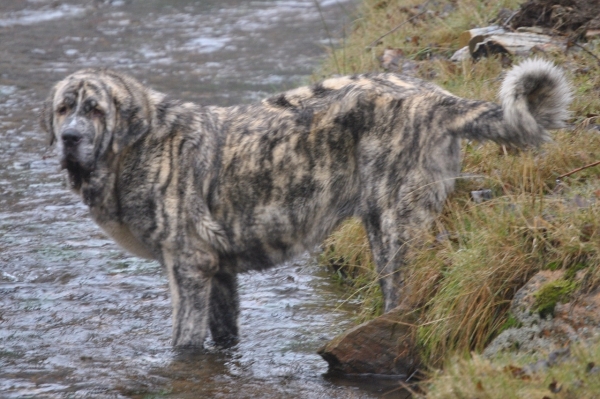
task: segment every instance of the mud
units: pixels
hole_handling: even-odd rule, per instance
[[[40,104],[53,82],[84,66],[108,66],[131,73],[158,90],[201,103],[225,105],[247,102],[305,82],[323,56],[329,41],[321,16],[332,30],[338,32],[352,9],[353,0],[320,1],[322,16],[312,0],[251,1],[217,0],[206,1],[112,0],[97,1],[3,0],[0,5],[0,398],[124,397],[233,398],[374,398],[396,388],[397,382],[334,380],[323,377],[328,367],[315,351],[327,340],[351,325],[353,304],[346,304],[326,274],[309,255],[267,273],[246,275],[242,279],[241,343],[227,352],[210,347],[200,355],[174,351],[170,343],[170,306],[166,278],[159,265],[129,256],[107,239],[88,217],[87,210],[69,190],[36,120]],[[405,397],[398,390],[389,397]]]

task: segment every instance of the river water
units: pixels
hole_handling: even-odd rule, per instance
[[[78,1],[32,0],[2,0],[0,7],[0,398],[126,397],[229,398],[358,398],[390,397],[401,397],[392,384],[326,378],[327,365],[315,352],[324,343],[351,325],[353,305],[344,303],[342,295],[310,254],[265,273],[245,274],[241,279],[241,343],[226,351],[209,347],[200,355],[174,351],[170,345],[171,319],[166,277],[158,263],[137,259],[123,252],[90,221],[87,210],[66,187],[65,180],[36,119],[42,102],[53,83],[81,67],[106,66],[129,72],[157,90],[204,104],[230,105],[257,100],[269,94],[305,83],[330,45],[330,32],[339,32],[350,17],[354,0],[318,0],[281,0],[246,1],[240,0],[100,0]]]

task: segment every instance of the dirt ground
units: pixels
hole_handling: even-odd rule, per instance
[[[559,32],[571,35],[580,36],[589,30],[600,29],[600,1],[596,0],[529,0],[522,5],[510,23],[513,29],[521,27],[530,27],[534,26],[552,29]]]

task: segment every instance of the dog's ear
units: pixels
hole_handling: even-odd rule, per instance
[[[147,90],[139,83],[128,77],[120,77],[124,88],[116,87],[112,94],[113,104],[115,108],[114,123],[114,131],[112,141],[112,149],[114,153],[119,153],[125,148],[129,147],[135,143],[149,131],[151,123],[151,113],[149,100]]]
[[[54,122],[53,101],[56,90],[53,88],[50,93],[50,94],[44,102],[41,109],[39,117],[40,126],[49,136],[49,145],[53,144],[55,140],[54,129]]]

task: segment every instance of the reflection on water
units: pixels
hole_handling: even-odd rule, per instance
[[[379,398],[385,384],[338,383],[325,379],[326,365],[315,352],[319,346],[350,325],[353,306],[343,303],[327,276],[308,255],[269,272],[249,274],[241,278],[241,341],[228,352],[209,347],[202,353],[175,352],[170,345],[170,305],[165,275],[157,263],[140,260],[121,251],[89,220],[87,209],[67,190],[57,162],[46,146],[47,141],[36,124],[40,104],[53,82],[82,67],[107,66],[127,71],[156,89],[184,99],[207,104],[227,105],[251,101],[273,92],[301,84],[316,66],[328,41],[314,0],[210,1],[109,0],[69,1],[41,0],[2,0],[0,7],[0,397],[146,397],[149,392],[160,397],[271,398]],[[320,1],[323,16],[332,30],[339,30],[354,0]]]

